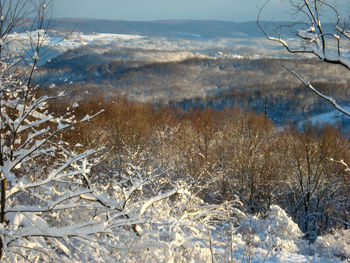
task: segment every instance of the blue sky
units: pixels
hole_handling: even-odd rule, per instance
[[[246,21],[255,20],[259,9],[266,0],[57,0],[55,3],[55,16],[60,17],[97,18],[123,20],[133,20],[137,21],[150,20],[179,19],[201,19],[233,21]],[[287,6],[283,0],[271,0],[269,6],[264,13],[264,18],[271,20],[272,17],[277,20],[285,18],[288,10]]]

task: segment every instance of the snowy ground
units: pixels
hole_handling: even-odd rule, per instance
[[[320,124],[325,123],[334,124],[337,122],[342,122],[342,121],[344,118],[344,114],[338,111],[339,110],[335,110],[330,112],[314,116],[310,120],[312,124]],[[344,106],[343,109],[349,112],[350,112],[350,107],[348,106]]]
[[[341,125],[344,130],[346,136],[348,136],[349,127],[350,123],[349,124],[349,119],[346,115],[339,111],[335,109],[334,110],[324,113],[312,116],[312,117],[307,119],[300,122],[299,123],[299,128],[301,128],[306,124],[309,122],[313,125],[318,125],[322,126],[327,124],[332,125],[341,124]],[[345,111],[350,112],[350,106],[345,106],[341,105],[341,106]]]
[[[110,48],[140,48],[150,50],[156,50],[185,52],[191,52],[197,55],[203,55],[215,58],[225,57],[228,58],[248,58],[255,59],[265,57],[290,57],[288,53],[284,52],[278,45],[263,38],[231,38],[203,39],[194,35],[192,39],[185,38],[188,36],[183,34],[178,34],[179,38],[152,37],[136,35],[96,33],[92,34],[83,34],[78,32],[74,32],[68,35],[55,31],[51,31],[46,34],[45,40],[42,44],[42,48],[45,52],[44,57],[40,60],[44,63],[69,50],[78,47],[90,45],[102,46]],[[12,53],[31,52],[30,39],[35,39],[38,32],[31,32],[30,34],[26,33],[14,33],[9,35],[10,49]]]

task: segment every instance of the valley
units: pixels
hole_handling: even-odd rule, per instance
[[[146,24],[117,21],[69,21],[56,28],[62,31],[50,31],[43,49],[45,50],[41,65],[35,76],[35,81],[44,87],[48,87],[54,82],[56,88],[63,89],[75,100],[87,98],[92,94],[100,94],[107,98],[122,95],[133,101],[158,105],[167,105],[178,106],[184,109],[209,106],[218,109],[226,107],[238,106],[251,110],[264,113],[278,125],[290,121],[296,123],[333,111],[333,107],[305,89],[295,77],[281,66],[284,65],[304,76],[327,94],[331,94],[344,106],[348,105],[348,88],[350,77],[343,68],[333,65],[325,65],[307,56],[293,57],[274,43],[263,38],[255,28],[254,24],[227,23],[214,21],[159,21]],[[63,33],[72,22],[77,22],[76,29],[82,32]],[[342,118],[334,117],[331,122],[340,121],[345,129],[350,124]],[[24,39],[21,39],[21,49],[27,50]],[[88,22],[96,25],[89,31],[87,26]],[[15,40],[13,46],[19,47]],[[96,29],[101,32],[89,32]]]

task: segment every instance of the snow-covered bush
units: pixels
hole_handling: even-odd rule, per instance
[[[247,244],[257,248],[262,248],[273,251],[279,251],[298,252],[302,246],[306,244],[302,239],[303,234],[296,223],[289,217],[283,209],[276,205],[272,205],[266,215],[262,217],[252,216],[246,216],[240,223],[238,231],[243,237]]]
[[[318,237],[315,242],[314,247],[316,253],[322,256],[332,258],[334,257],[349,261],[350,259],[350,229],[344,230],[337,230],[333,233]]]
[[[103,186],[100,185],[101,193],[100,199],[110,205],[114,204],[116,208],[124,211],[126,217],[134,220],[135,224],[128,227],[120,227],[118,237],[118,248],[113,250],[120,262],[139,262],[141,258],[143,262],[208,262],[214,252],[216,257],[220,257],[224,254],[219,246],[211,247],[210,242],[216,243],[217,232],[215,228],[226,222],[235,220],[233,208],[241,205],[238,200],[213,205],[205,202],[193,191],[195,183],[191,179],[175,178],[169,175],[169,167],[160,165],[153,168],[157,161],[149,159],[151,154],[148,150],[136,152],[128,149],[128,154],[121,157],[124,164],[123,168],[117,167],[109,175]]]
[[[89,186],[88,174],[93,163],[89,157],[95,154],[96,150],[88,150],[79,154],[70,151],[68,145],[59,139],[59,134],[79,123],[90,120],[93,116],[87,116],[77,121],[70,112],[71,107],[65,112],[57,114],[49,111],[49,101],[62,97],[63,93],[51,96],[41,93],[39,87],[32,87],[14,72],[10,70],[13,64],[2,61],[0,90],[1,118],[0,128],[1,132],[0,153],[1,188],[1,252],[3,252],[4,260],[17,261],[23,258],[30,260],[52,258],[62,253],[68,255],[70,240],[63,244],[59,239],[95,234],[104,229],[99,220],[93,220],[91,209],[82,210],[86,207],[91,207],[82,196],[93,192],[93,188]],[[72,216],[77,210],[81,211],[80,216],[85,220],[79,220],[76,216]]]

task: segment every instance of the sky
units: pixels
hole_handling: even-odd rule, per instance
[[[56,0],[55,3],[54,13],[56,17],[92,18],[137,21],[161,20],[174,19],[215,20],[234,21],[239,22],[256,20],[259,9],[267,0]],[[263,18],[268,19],[272,17],[277,20],[285,18],[288,8],[285,1],[281,0],[270,0],[269,6],[265,9]]]

